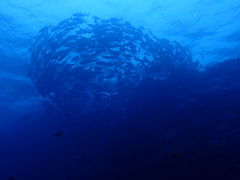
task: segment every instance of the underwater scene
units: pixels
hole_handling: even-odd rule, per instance
[[[67,0],[0,0],[0,180],[240,180],[240,0]]]

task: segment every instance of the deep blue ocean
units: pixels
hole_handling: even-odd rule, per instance
[[[240,4],[240,0],[67,0],[0,0],[0,180],[240,180],[240,175]]]

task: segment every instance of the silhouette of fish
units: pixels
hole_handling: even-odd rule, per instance
[[[136,155],[132,155],[134,156],[131,156],[131,160],[135,161],[139,159],[138,158]]]
[[[170,156],[172,159],[177,159],[181,157],[181,154],[177,153],[171,153]]]
[[[15,180],[15,177],[14,176],[10,176],[9,178],[8,176],[8,180]]]
[[[60,137],[64,135],[64,132],[56,132],[52,135],[55,137]]]

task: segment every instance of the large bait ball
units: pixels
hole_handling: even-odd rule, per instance
[[[128,23],[120,19],[112,19],[104,20],[86,15],[80,14],[75,14],[70,18],[63,21],[56,26],[45,27],[40,31],[40,35],[31,49],[31,53],[30,76],[40,95],[49,103],[53,105],[60,110],[68,113],[77,114],[83,111],[90,111],[96,108],[104,108],[113,106],[113,103],[124,101],[122,94],[126,95],[129,90],[137,86],[143,79],[150,78],[158,80],[166,79],[171,73],[177,69],[186,69],[193,68],[194,64],[192,60],[190,52],[181,47],[178,43],[169,41],[164,39],[159,39],[142,28],[137,28]]]

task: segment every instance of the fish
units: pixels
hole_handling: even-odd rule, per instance
[[[171,153],[170,156],[172,159],[177,159],[181,157],[181,154],[177,153]]]
[[[8,180],[16,180],[14,176],[10,176],[9,175]]]
[[[60,137],[64,135],[64,132],[62,132],[58,131],[60,132],[56,132],[52,135],[55,137]]]

